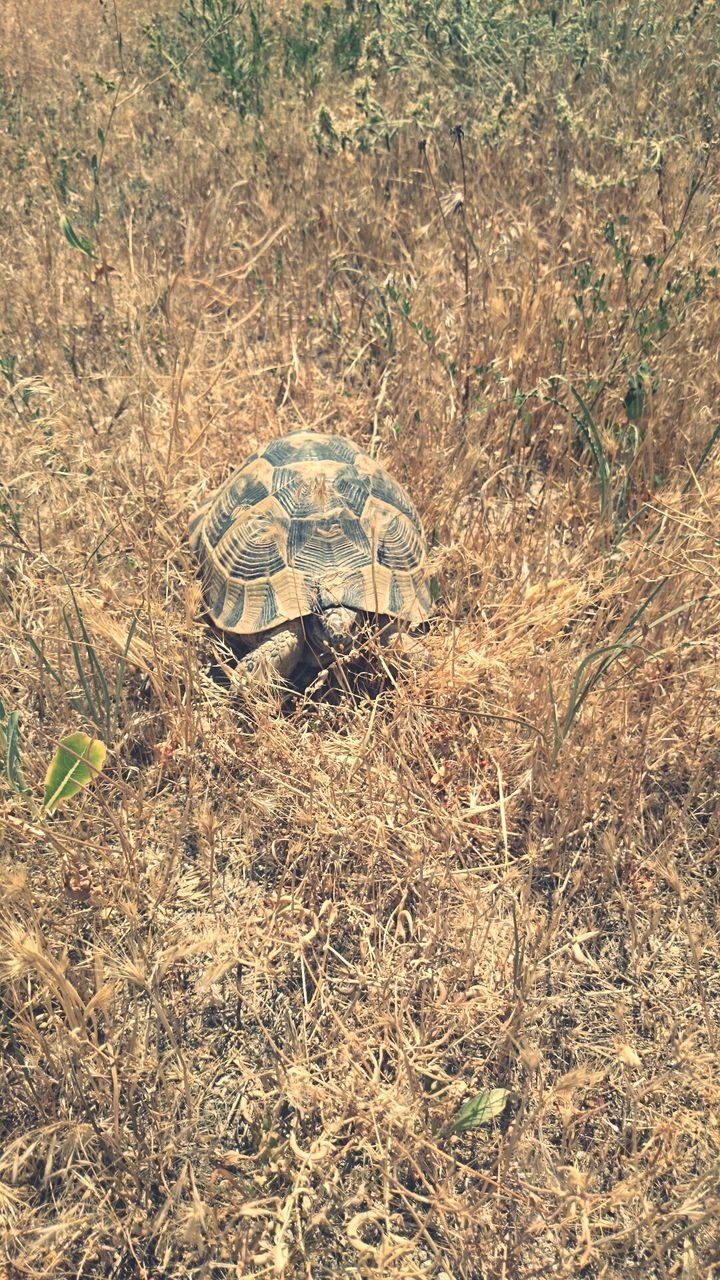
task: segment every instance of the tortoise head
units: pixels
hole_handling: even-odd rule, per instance
[[[336,606],[311,615],[305,619],[308,640],[311,647],[324,657],[347,654],[352,648],[362,620],[356,610],[342,606]]]

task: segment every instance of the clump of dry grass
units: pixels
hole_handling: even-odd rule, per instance
[[[70,13],[9,3],[3,10],[2,417],[3,620],[0,695],[6,714],[18,711],[22,776],[36,792],[58,739],[78,727],[108,739],[108,768],[95,787],[48,819],[5,780],[0,919],[0,1229],[8,1276],[601,1277],[711,1277],[718,1262],[718,634],[718,228],[710,12],[621,6],[605,32],[572,3],[513,27],[515,9],[499,10],[483,71],[441,4],[432,44],[417,7],[388,5],[351,46],[343,18],[282,105],[256,60],[257,95],[235,100],[204,57],[206,32],[166,7],[148,42],[142,6],[80,3]],[[301,424],[334,429],[373,449],[413,493],[433,542],[440,597],[429,639],[436,665],[402,673],[368,696],[247,707],[210,675],[212,642],[202,625],[184,533],[188,512],[257,442]],[[456,1131],[461,1104],[493,1086],[512,1091],[501,1118],[477,1130]],[[288,4],[276,21],[310,22]],[[277,76],[281,46],[266,50]]]

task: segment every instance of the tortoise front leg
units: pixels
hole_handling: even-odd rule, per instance
[[[282,625],[273,631],[239,662],[239,671],[254,685],[274,686],[279,682],[287,682],[300,664],[305,650],[305,641],[301,620],[296,620]]]

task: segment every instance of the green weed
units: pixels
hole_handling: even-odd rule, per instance
[[[19,712],[15,711],[11,712],[6,711],[4,704],[0,700],[0,750],[3,758],[5,775],[11,790],[21,795],[28,795],[32,791],[25,781],[20,762],[20,735]]]
[[[106,737],[108,741],[113,741],[118,728],[128,653],[137,624],[136,614],[129,628],[125,645],[115,671],[114,681],[107,675],[87,628],[82,611],[72,588],[68,584],[72,607],[66,607],[63,612],[63,619],[69,640],[73,662],[78,678],[80,687],[79,691],[67,693],[69,703],[82,711]]]
[[[223,95],[234,107],[241,118],[249,114],[262,115],[264,107],[264,91],[269,72],[269,46],[271,26],[263,3],[242,3],[238,0],[185,0],[178,10],[179,19],[201,43],[202,54],[211,73],[220,77],[223,84]]]

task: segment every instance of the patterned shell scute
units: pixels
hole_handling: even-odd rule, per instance
[[[346,438],[302,430],[271,441],[264,449],[246,461],[195,514],[189,525],[190,544],[201,564],[204,600],[211,618],[221,629],[249,636],[316,611],[340,605],[380,615],[401,617],[413,625],[425,619],[431,610],[431,599],[425,542],[419,517],[406,491],[371,458]]]

